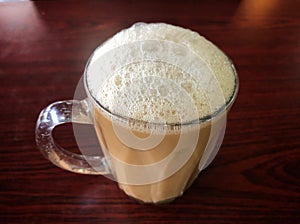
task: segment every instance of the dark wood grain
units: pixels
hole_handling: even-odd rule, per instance
[[[0,3],[0,109],[0,223],[265,223],[300,223],[300,41],[300,2],[296,0],[278,1],[264,0],[220,1],[65,1],[10,2]],[[42,156],[35,145],[34,132],[36,119],[41,109],[53,101],[72,98],[77,84],[82,74],[86,62],[95,47],[121,29],[129,26],[137,21],[152,22],[160,21],[182,26],[195,30],[214,42],[231,57],[237,68],[240,80],[240,89],[238,97],[229,115],[226,134],[223,145],[217,157],[208,169],[204,171],[186,193],[171,204],[160,206],[138,204],[130,199],[118,188],[116,183],[104,177],[73,174],[55,167]],[[61,136],[61,143],[66,147],[72,148],[76,146],[71,126],[57,128],[57,134]]]

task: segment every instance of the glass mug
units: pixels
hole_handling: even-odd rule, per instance
[[[169,202],[181,195],[192,183],[196,178],[201,170],[205,169],[215,157],[223,140],[226,126],[226,116],[237,95],[238,87],[238,78],[234,67],[228,57],[210,42],[206,40],[199,40],[205,42],[203,49],[213,48],[213,53],[220,55],[216,58],[220,60],[232,76],[229,96],[224,96],[224,84],[226,90],[226,83],[215,75],[212,62],[198,54],[192,47],[172,39],[162,38],[152,38],[148,36],[117,42],[118,38],[122,40],[128,31],[132,33],[153,29],[153,33],[158,32],[155,27],[172,28],[166,32],[165,38],[171,32],[183,31],[192,34],[191,41],[201,36],[191,31],[165,24],[137,24],[121,32],[97,48],[88,60],[83,76],[84,86],[87,97],[83,100],[70,100],[55,102],[44,109],[39,115],[36,126],[36,142],[43,155],[57,166],[63,169],[82,174],[97,174],[106,176],[118,182],[120,188],[130,197],[144,203],[162,203]],[[55,127],[70,122],[88,124],[92,125],[96,131],[103,155],[92,155],[85,153],[85,149],[80,148],[82,154],[77,154],[61,148],[53,139],[52,132]],[[189,84],[188,80],[193,80],[192,84],[201,88],[210,111],[200,118],[201,109],[190,93],[194,90],[190,85],[179,84],[179,80]],[[124,81],[123,73],[128,76],[132,75],[131,79]],[[184,75],[179,78],[172,74]],[[175,120],[170,120],[174,114]]]

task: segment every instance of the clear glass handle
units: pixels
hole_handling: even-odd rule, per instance
[[[88,124],[92,124],[89,112],[89,106],[86,99],[81,101],[73,100],[62,101],[56,102],[50,105],[43,110],[41,112],[38,118],[36,126],[35,135],[36,143],[43,155],[55,165],[63,169],[73,172],[83,174],[98,174],[105,175],[110,173],[108,166],[104,157],[96,156],[87,156],[73,153],[62,148],[54,141],[52,133],[53,129],[58,125],[64,124],[70,122]]]

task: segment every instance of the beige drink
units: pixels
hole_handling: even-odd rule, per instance
[[[126,184],[126,178],[131,179],[135,175],[132,171],[125,174],[123,173],[126,169],[124,166],[116,165],[114,159],[111,166],[114,167],[114,171],[116,176],[116,180],[120,182],[119,184],[120,188],[124,190],[126,194],[142,202],[151,202],[155,203],[168,202],[181,195],[184,191],[192,182],[196,178],[200,171],[198,167],[200,160],[210,135],[210,123],[202,126],[198,141],[195,149],[189,159],[181,166],[179,159],[173,158],[171,162],[179,165],[179,170],[172,175],[164,179],[148,184]],[[103,148],[108,150],[107,154],[126,163],[138,165],[147,165],[152,164],[161,160],[168,156],[175,147],[179,139],[179,135],[178,131],[169,131],[164,137],[163,141],[153,149],[144,151],[136,150],[123,144],[123,143],[116,134],[113,127],[111,119],[107,118],[101,111],[96,110],[95,118],[96,122],[95,126]],[[190,137],[191,141],[194,141],[195,132],[197,135],[199,130],[192,130],[180,134],[183,135],[188,139]],[[140,137],[146,136],[148,135],[147,131],[141,131],[133,130],[134,134]],[[117,177],[121,174],[122,183]],[[163,174],[166,170],[158,170]],[[132,131],[124,127],[123,126],[126,131]],[[150,175],[152,174],[146,173],[143,175]],[[180,156],[179,152],[176,156]],[[154,169],[153,172],[157,172]]]
[[[95,105],[94,114],[95,127],[102,147],[116,180],[127,195],[143,202],[152,202],[156,203],[169,201],[181,195],[184,191],[193,181],[209,160],[210,151],[213,151],[221,131],[225,127],[226,115],[236,91],[237,77],[230,61],[217,47],[196,33],[189,30],[165,24],[139,24],[117,34],[98,49],[98,55],[104,54],[120,46],[137,42],[142,42],[137,49],[153,55],[166,54],[169,59],[165,60],[145,56],[144,60],[133,60],[123,65],[112,66],[113,72],[102,79],[98,89],[94,87],[92,95],[101,106]],[[100,81],[93,78],[93,69],[87,71],[87,82],[89,87]],[[135,57],[132,50],[128,55],[122,51],[127,57]],[[92,59],[91,63],[97,64],[97,61]],[[184,58],[180,62],[176,58]],[[204,159],[203,152],[208,155]]]

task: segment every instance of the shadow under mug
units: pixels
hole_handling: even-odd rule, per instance
[[[140,48],[145,44],[158,44],[151,40],[122,46],[112,51],[101,52],[101,46],[94,51],[86,66],[84,74],[84,85],[87,96],[85,100],[69,100],[56,102],[43,109],[38,118],[35,132],[37,145],[44,156],[54,164],[63,169],[82,174],[97,174],[106,176],[118,182],[119,186],[128,196],[145,203],[160,203],[169,202],[181,195],[188,188],[198,175],[200,171],[206,168],[215,157],[223,140],[226,126],[226,117],[229,110],[236,97],[238,89],[238,76],[232,64],[232,69],[235,76],[235,86],[231,97],[219,110],[209,116],[186,122],[170,124],[147,122],[130,118],[113,113],[102,105],[97,98],[97,90],[102,87],[90,81],[96,79],[95,83],[100,83],[108,77],[98,78],[104,74],[111,74],[116,67],[132,63],[125,55],[121,61],[117,59],[117,65],[109,61],[117,55],[123,54],[125,49],[135,52],[135,62],[148,60],[159,61],[164,61],[167,57],[160,52],[148,58],[143,54],[138,56]],[[91,124],[95,129],[104,156],[96,156],[81,154],[73,153],[62,148],[55,142],[52,133],[55,127],[69,122]],[[201,63],[191,59],[192,64],[188,64],[186,55],[181,60],[179,55],[176,60],[184,62],[187,69],[193,66],[197,66]],[[171,49],[170,43],[166,42],[164,47]],[[104,67],[99,68],[99,63]],[[106,71],[99,71],[100,68]],[[181,52],[187,50],[183,48]]]

